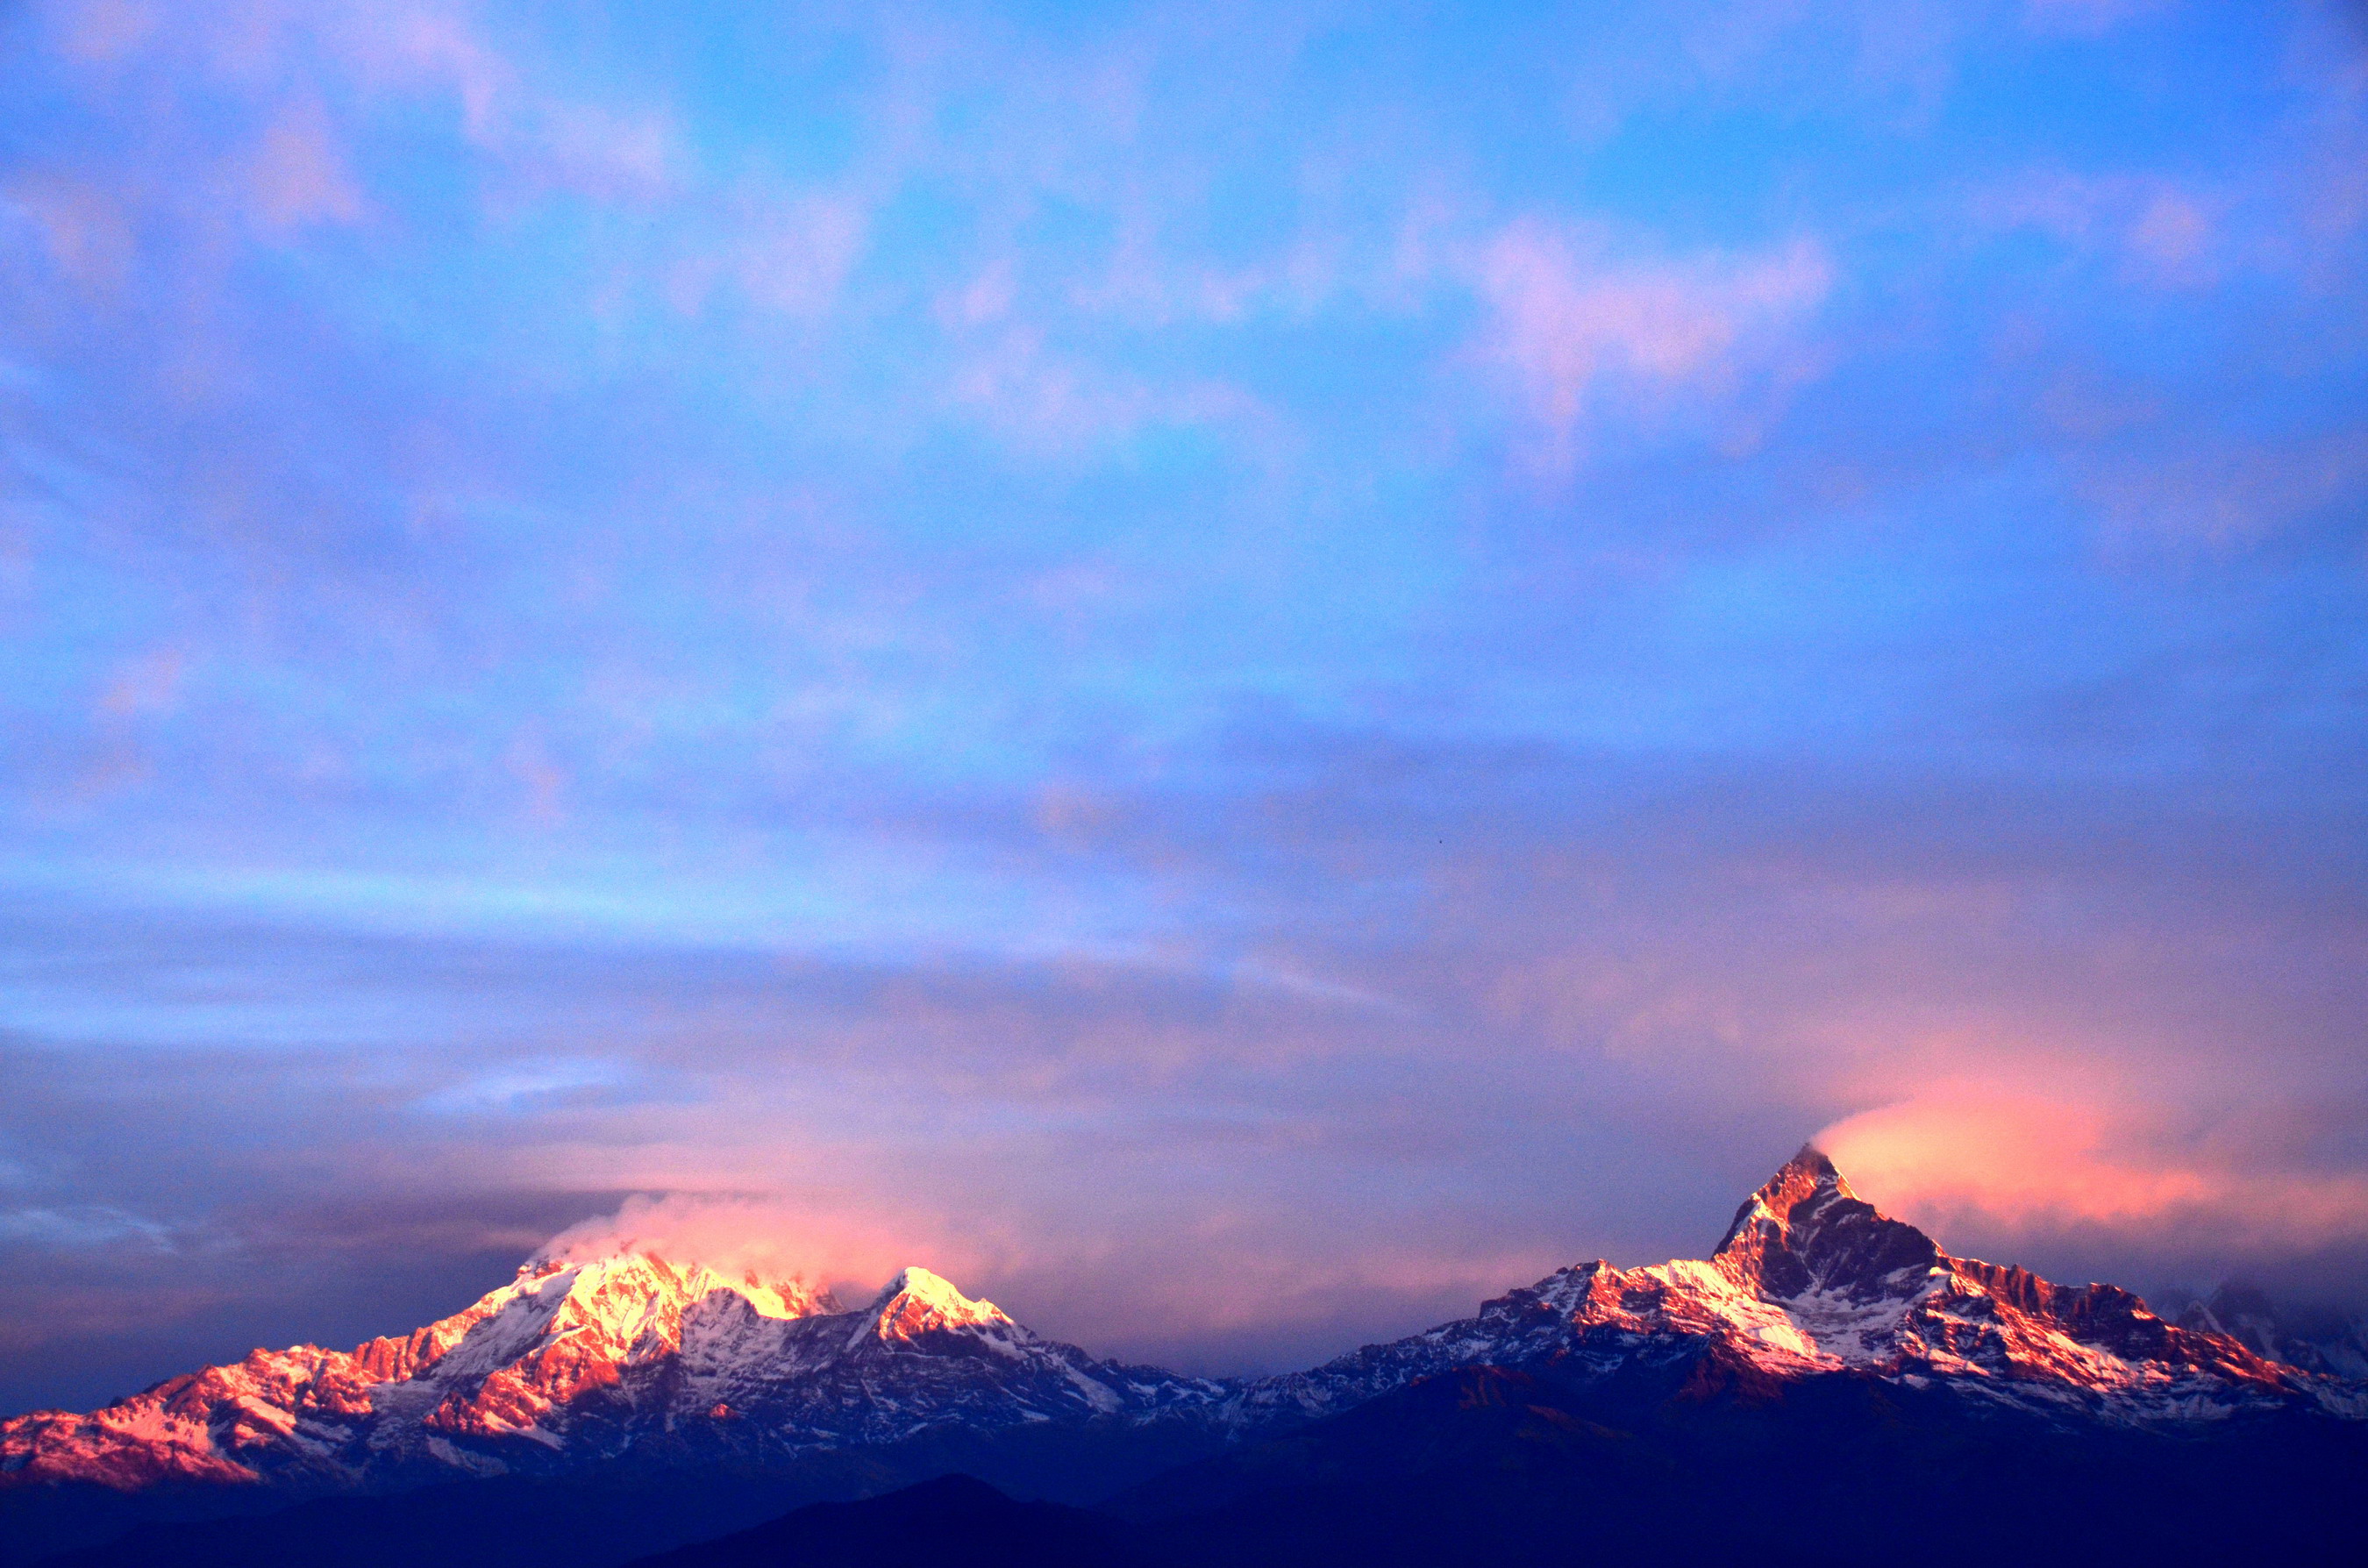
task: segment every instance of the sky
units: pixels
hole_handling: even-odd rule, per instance
[[[1702,1256],[1743,1197],[1806,1140],[1952,1250],[2157,1292],[2240,1278],[2329,1311],[2368,1302],[2368,11],[2287,0],[1658,0],[1647,5],[546,5],[447,0],[21,0],[0,10],[0,1410],[91,1403],[257,1344],[348,1344],[459,1309],[563,1229],[748,1250],[858,1295],[916,1262],[1087,1348],[1209,1372],[1281,1369],[1443,1319],[1569,1262]]]

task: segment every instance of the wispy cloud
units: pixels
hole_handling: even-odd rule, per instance
[[[849,1298],[875,1290],[902,1267],[917,1264],[955,1278],[976,1273],[983,1250],[977,1240],[950,1233],[944,1221],[909,1213],[865,1218],[850,1211],[848,1195],[802,1203],[778,1195],[673,1194],[632,1196],[612,1214],[589,1218],[561,1232],[535,1252],[536,1258],[565,1263],[586,1262],[628,1253],[647,1252],[678,1263],[700,1263],[727,1274],[753,1273],[766,1279],[794,1279],[813,1286],[850,1286]]]
[[[1804,349],[1782,335],[1804,322],[1833,287],[1832,267],[1817,245],[1804,240],[1762,256],[1640,263],[1614,260],[1591,244],[1528,220],[1513,222],[1484,245],[1476,264],[1476,282],[1495,318],[1486,350],[1508,368],[1556,460],[1566,463],[1585,442],[1584,421],[1665,405],[1680,391],[1725,403],[1751,380],[1782,381],[1800,373]]]

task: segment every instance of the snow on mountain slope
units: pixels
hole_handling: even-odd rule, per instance
[[[2259,1290],[2224,1283],[2208,1299],[2188,1302],[2175,1319],[2182,1326],[2225,1334],[2268,1358],[2307,1370],[2356,1381],[2368,1380],[2368,1316],[2296,1325],[2282,1308]]]
[[[873,1301],[852,1312],[792,1282],[758,1280],[630,1250],[591,1261],[530,1260],[515,1280],[426,1329],[340,1352],[303,1345],[180,1377],[88,1415],[42,1411],[0,1424],[0,1486],[76,1480],[128,1491],[165,1483],[276,1483],[319,1490],[404,1484],[468,1473],[557,1471],[635,1452],[662,1461],[758,1460],[895,1441],[930,1431],[988,1432],[1047,1423],[1176,1421],[1235,1435],[1344,1409],[1425,1377],[1479,1365],[1597,1378],[1635,1366],[1683,1368],[1726,1385],[1774,1389],[1786,1380],[1839,1372],[1952,1388],[1975,1398],[2065,1420],[2141,1425],[2222,1419],[2247,1409],[2289,1407],[2368,1420],[2368,1386],[2271,1360],[2210,1324],[2173,1325],[2114,1286],[2058,1286],[2020,1269],[1947,1256],[1927,1235],[1861,1201],[1824,1155],[1805,1148],[1743,1205],[1712,1258],[1624,1269],[1596,1260],[1483,1304],[1479,1314],[1284,1377],[1222,1382],[1108,1362],[1036,1335],[925,1268],[905,1268]]]
[[[1914,1384],[1944,1383],[1979,1398],[2043,1414],[2124,1424],[2222,1418],[2244,1407],[2296,1404],[2353,1418],[2368,1417],[2368,1390],[2271,1361],[2227,1335],[2166,1324],[2134,1295],[2109,1285],[2059,1286],[2018,1268],[1950,1256],[1917,1228],[1884,1217],[1859,1198],[1822,1153],[1805,1148],[1743,1205],[1713,1257],[1622,1270],[1599,1259],[1484,1304],[1479,1314],[1394,1343],[1366,1347],[1311,1371],[1252,1383],[1238,1400],[1238,1418],[1250,1425],[1277,1411],[1329,1414],[1436,1372],[1483,1364],[1604,1376],[1628,1364],[1706,1357],[1727,1376],[1766,1381],[1846,1369]]]
[[[926,1269],[906,1269],[867,1307],[850,1312],[793,1282],[726,1278],[708,1268],[634,1252],[586,1263],[529,1262],[515,1279],[460,1312],[401,1339],[378,1339],[347,1353],[302,1345],[175,1379],[89,1415],[41,1411],[0,1424],[0,1483],[80,1480],[127,1491],[165,1482],[280,1483],[330,1489],[472,1473],[557,1470],[647,1447],[749,1457],[897,1439],[951,1422],[984,1430],[1023,1423],[1145,1415],[1212,1403],[1219,1386],[1105,1362],[1040,1337]]]

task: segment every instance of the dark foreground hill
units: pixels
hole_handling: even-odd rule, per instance
[[[2368,1552],[2368,1427],[2306,1413],[2277,1410],[2172,1430],[2054,1425],[2011,1406],[1976,1404],[1949,1387],[1912,1388],[1854,1373],[1775,1381],[1715,1350],[1566,1381],[1553,1371],[1473,1368],[1426,1379],[1336,1415],[1164,1471],[1091,1508],[1012,1497],[961,1475],[851,1500],[894,1483],[888,1468],[812,1471],[797,1487],[750,1476],[682,1477],[672,1485],[486,1482],[385,1498],[323,1500],[266,1517],[146,1529],[107,1547],[54,1560],[58,1568],[213,1568],[286,1562],[380,1565],[643,1562],[680,1568],[1035,1564],[1087,1568],[1356,1568],[1589,1559],[1676,1568],[1748,1562],[1755,1568],[1838,1568],[1936,1557],[2038,1568],[2124,1562],[2159,1568],[2360,1562]],[[723,1538],[643,1558],[654,1547],[696,1535]]]
[[[1129,1540],[1123,1527],[1106,1516],[1053,1503],[1015,1501],[972,1477],[952,1474],[885,1495],[858,1502],[817,1504],[760,1527],[642,1560],[636,1568],[1160,1568],[1159,1560]]]
[[[389,1494],[323,1496],[263,1514],[143,1523],[106,1541],[53,1553],[0,1548],[0,1568],[39,1562],[45,1568],[246,1568],[250,1565],[320,1563],[349,1568],[514,1568],[521,1562],[560,1562],[574,1568],[609,1568],[687,1542],[702,1541],[772,1520],[804,1506],[872,1497],[949,1474],[981,1475],[1005,1494],[1087,1504],[1218,1446],[1210,1436],[1169,1429],[1071,1427],[1049,1425],[983,1434],[954,1430],[914,1437],[895,1445],[808,1456],[786,1465],[748,1469],[722,1464],[649,1467],[631,1461],[561,1476],[508,1476],[441,1484]]]
[[[1301,1430],[1178,1469],[1110,1500],[1104,1510],[1146,1532],[1176,1563],[1303,1568],[1565,1560],[1583,1543],[1590,1561],[1805,1568],[1931,1560],[2010,1563],[2019,1568],[2124,1562],[2161,1568],[2368,1561],[2368,1435],[2356,1424],[2283,1412],[2210,1432],[2064,1430],[2018,1411],[1971,1407],[1952,1390],[1904,1388],[1849,1373],[1773,1385],[1713,1356],[1573,1386],[1539,1372],[1473,1368],[1426,1381]]]
[[[2356,1426],[2275,1416],[2210,1436],[2066,1434],[2014,1411],[1968,1411],[1949,1391],[1902,1391],[1850,1376],[1774,1389],[1712,1360],[1575,1389],[1531,1373],[1475,1368],[1426,1381],[1292,1434],[1174,1470],[1092,1510],[1009,1500],[969,1477],[951,1477],[856,1504],[818,1504],[758,1528],[647,1559],[636,1568],[1431,1568],[1439,1564],[1591,1562],[1679,1568],[1839,1568],[1925,1561],[1991,1562],[2045,1568],[2127,1563],[2159,1568],[2357,1562],[2368,1557],[2368,1448]]]

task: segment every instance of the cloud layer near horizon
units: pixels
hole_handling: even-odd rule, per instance
[[[1377,17],[1341,7],[716,7],[689,18],[529,4],[54,1],[0,16],[0,1407],[89,1401],[256,1342],[355,1340],[453,1310],[554,1234],[601,1214],[728,1221],[799,1268],[860,1284],[923,1262],[1051,1334],[1207,1369],[1289,1365],[1437,1318],[1576,1257],[1700,1256],[1745,1191],[1816,1134],[1868,1195],[1965,1251],[2149,1289],[2245,1273],[2315,1301],[2368,1306],[2368,44],[2344,7],[2030,3],[1489,6]]]

